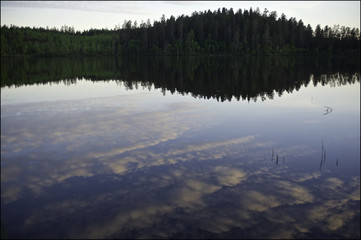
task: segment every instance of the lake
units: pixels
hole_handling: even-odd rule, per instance
[[[9,238],[206,238],[360,238],[360,62],[347,59],[267,57],[146,57],[142,58],[120,57],[93,57],[89,58],[40,58],[2,59],[1,70],[1,224]]]

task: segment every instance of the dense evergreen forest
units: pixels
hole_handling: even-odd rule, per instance
[[[322,29],[319,24],[314,31],[309,24],[305,25],[302,20],[297,21],[294,17],[287,19],[283,13],[279,18],[276,11],[270,12],[266,9],[261,13],[259,9],[241,10],[235,12],[231,9],[222,8],[215,11],[194,12],[191,16],[182,15],[176,18],[172,16],[168,19],[163,15],[159,21],[140,23],[125,20],[122,26],[118,25],[113,29],[92,29],[81,32],[77,31],[72,27],[64,26],[60,29],[52,28],[37,28],[10,26],[1,26],[1,56],[79,56],[108,55],[218,55],[222,54],[243,55],[312,55],[320,56],[329,55],[348,56],[352,55],[359,56],[360,52],[360,29],[336,25],[332,27],[326,26]]]

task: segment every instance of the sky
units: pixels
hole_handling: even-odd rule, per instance
[[[279,18],[283,12],[288,19],[293,16],[297,21],[302,19],[305,25],[310,24],[314,30],[319,23],[322,28],[327,25],[331,27],[337,24],[341,26],[360,28],[360,1],[1,1],[1,25],[10,25],[36,27],[55,27],[59,28],[64,25],[73,26],[75,30],[84,31],[92,28],[99,29],[103,28],[114,29],[116,25],[122,25],[125,20],[137,21],[138,25],[143,21],[146,22],[149,18],[152,24],[154,20],[159,21],[163,13],[168,19],[172,14],[175,18],[183,14],[189,16],[194,12],[210,10],[213,11],[224,7],[228,9],[233,8],[235,13],[238,9],[247,10],[251,8],[255,10],[257,6],[262,14],[266,7],[269,12],[276,11]]]

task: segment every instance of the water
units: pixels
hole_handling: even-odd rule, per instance
[[[139,59],[109,58],[9,60],[2,62],[1,103],[1,221],[9,238],[340,238],[360,238],[360,71],[358,62],[351,64],[344,61],[318,59],[260,58],[240,59],[214,58],[144,58]]]

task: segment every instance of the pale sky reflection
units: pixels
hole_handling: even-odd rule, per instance
[[[359,203],[360,179],[356,177],[341,179],[328,172],[317,172],[298,169],[291,163],[295,159],[312,155],[317,150],[304,145],[277,146],[277,139],[271,140],[255,134],[244,134],[234,138],[204,139],[200,142],[194,136],[199,130],[219,124],[216,119],[204,117],[210,114],[205,106],[188,103],[171,103],[145,110],[129,103],[145,101],[135,96],[128,96],[124,98],[118,96],[89,101],[81,100],[56,103],[31,104],[6,106],[2,130],[1,201],[5,204],[45,197],[52,191],[67,191],[76,185],[86,195],[69,194],[39,205],[35,204],[33,211],[28,214],[23,228],[31,229],[45,221],[58,222],[67,217],[80,222],[83,230],[68,228],[66,234],[72,238],[96,238],[113,237],[123,231],[144,231],[137,237],[170,237],[174,233],[187,231],[187,216],[191,215],[193,220],[201,229],[218,235],[239,228],[252,228],[254,236],[263,233],[275,238],[305,236],[318,224],[321,231],[333,231],[338,233],[360,213],[355,207]],[[285,155],[287,160],[276,165],[271,160],[271,148],[281,156]],[[92,187],[84,189],[78,184],[92,180]],[[116,187],[114,191],[103,190],[103,182]],[[193,110],[204,111],[205,115],[198,116]],[[112,176],[112,182],[107,182],[106,176]],[[96,220],[88,216],[100,216]],[[266,221],[266,227],[259,228]]]

